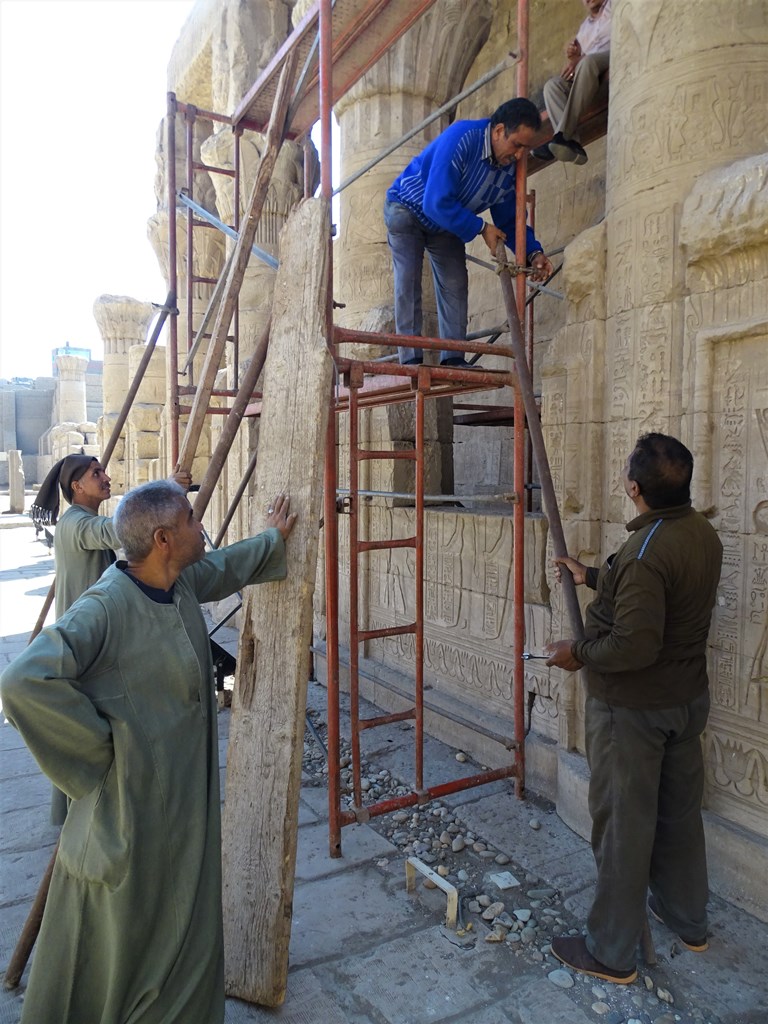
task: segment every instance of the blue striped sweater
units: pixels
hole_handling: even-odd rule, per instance
[[[494,224],[506,233],[511,248],[515,237],[515,188],[516,168],[513,162],[508,168],[495,165],[490,144],[490,119],[456,121],[414,158],[388,189],[387,200],[405,205],[429,231],[448,230],[467,243],[477,236],[485,223],[478,214],[486,210],[490,211]],[[527,232],[527,255],[543,250],[529,226]]]

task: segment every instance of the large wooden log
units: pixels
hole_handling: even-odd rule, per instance
[[[223,890],[226,993],[272,1007],[285,999],[296,852],[298,811],[314,590],[322,500],[322,466],[333,364],[326,346],[326,307],[330,213],[325,200],[312,199],[304,201],[289,219],[281,235],[280,265],[275,286],[270,343],[266,362],[255,491],[254,531],[262,527],[267,507],[277,492],[286,491],[299,518],[287,543],[288,579],[251,588],[246,594],[230,729],[223,828]]]

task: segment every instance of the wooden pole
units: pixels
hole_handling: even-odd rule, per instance
[[[19,939],[10,960],[5,974],[3,983],[6,990],[12,990],[18,986],[40,930],[44,910],[57,855],[59,844],[58,840],[24,925]]]
[[[266,137],[266,143],[249,199],[245,218],[236,244],[200,378],[180,450],[177,469],[190,472],[204,423],[217,373],[223,356],[230,324],[232,320],[271,179],[284,136],[287,111],[298,58],[298,50],[294,47],[287,57],[281,73]]]
[[[319,539],[317,525],[322,509],[322,471],[333,363],[327,345],[326,299],[330,223],[327,199],[306,199],[289,218],[281,236],[281,258],[275,288],[269,349],[266,362],[254,505],[259,529],[275,494],[286,491],[299,518],[287,544],[287,580],[251,588],[246,592],[229,737],[226,797],[223,818],[223,895],[226,991],[229,995],[270,1006],[282,1004],[286,990],[298,823],[307,686]]]
[[[226,419],[216,448],[210,460],[195,500],[193,510],[197,519],[202,520],[222,471],[255,386],[265,363],[269,340],[270,324],[268,323],[261,335],[248,368],[244,375],[236,397]]]
[[[510,331],[511,344],[515,357],[515,371],[518,377],[534,456],[537,465],[545,514],[548,520],[555,555],[559,557],[568,554],[559,510],[534,393],[531,371],[528,365],[523,334],[514,294],[511,275],[506,263],[506,250],[503,242],[499,242],[496,255],[501,268],[499,274]],[[573,578],[570,572],[564,569],[561,576],[566,606],[574,639],[583,639],[584,627]]]

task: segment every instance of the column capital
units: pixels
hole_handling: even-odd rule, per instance
[[[152,304],[126,296],[103,294],[96,299],[93,306],[93,314],[103,339],[105,355],[126,354],[131,345],[144,343],[149,325],[154,315]]]

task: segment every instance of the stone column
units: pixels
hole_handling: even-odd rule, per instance
[[[161,414],[165,404],[166,390],[165,355],[162,349],[155,348],[127,418],[125,448],[126,478],[131,488],[163,474],[156,473],[154,464],[160,455]],[[135,344],[129,349],[128,362],[130,378],[134,379],[140,362],[146,351],[145,344]]]
[[[582,458],[580,453],[600,449],[601,428],[594,423],[602,404],[605,339],[606,234],[604,223],[582,232],[565,250],[563,281],[566,300],[566,323],[549,344],[541,369],[542,387],[542,423],[553,483],[564,524],[568,552],[589,565],[600,559],[601,547],[600,521],[603,472],[600,458]],[[580,677],[542,669],[537,662],[526,665],[526,686],[550,698],[557,712],[556,732],[546,714],[537,716],[539,730],[557,739],[561,750],[584,749],[583,688],[579,685]],[[528,605],[527,635],[529,647],[540,649],[550,637],[572,635],[561,587],[555,583],[551,568],[553,551],[548,537],[547,563],[549,578],[548,608]],[[578,594],[586,606],[594,595],[589,592]],[[532,688],[528,681],[529,673],[536,682]]]
[[[180,205],[175,209],[177,256],[177,315],[176,322],[178,369],[183,370],[191,343],[207,309],[215,285],[201,282],[194,283],[192,291],[192,315],[190,324],[187,302],[188,257],[187,246],[188,217],[185,209]],[[169,281],[169,217],[167,187],[167,121],[163,120],[158,131],[157,170],[155,185],[158,210],[148,221],[148,236],[165,279]],[[195,230],[192,274],[216,282],[221,271],[224,255],[224,238],[217,230],[200,227]],[[179,115],[176,120],[176,180],[178,189],[186,188],[185,125],[183,118]],[[207,175],[195,173],[193,199],[207,209],[214,209],[213,189]],[[193,159],[201,162],[201,147],[211,131],[211,123],[198,118],[193,132]],[[205,342],[198,351],[191,372],[179,377],[180,386],[192,385],[196,382],[205,357],[206,347]],[[171,472],[169,461],[170,444],[169,435],[161,439],[161,476]],[[207,458],[210,453],[210,430],[206,422],[199,442],[197,458]],[[171,421],[168,402],[162,416],[162,433],[169,434]],[[170,340],[170,323],[166,330],[166,362],[169,370],[171,349]],[[187,416],[181,416],[178,435],[183,438]],[[190,406],[192,396],[182,396],[180,404]],[[211,101],[206,93],[201,104],[208,110]],[[186,102],[195,102],[196,96],[184,96]]]
[[[129,367],[129,352],[131,347],[145,342],[148,329],[154,314],[151,304],[130,297],[104,294],[94,301],[93,313],[101,334],[104,346],[103,395],[103,414],[98,423],[98,435],[101,452],[106,447],[134,376]],[[113,452],[107,471],[112,479],[112,490],[114,494],[124,493],[130,479],[125,462],[125,429]]]
[[[687,264],[684,328],[685,394],[684,433],[698,460],[694,475],[694,496],[697,507],[710,510],[724,548],[723,569],[709,640],[712,707],[705,742],[708,770],[707,806],[724,817],[763,836],[768,835],[768,810],[763,795],[768,785],[768,176],[768,151],[713,169],[698,178],[682,207],[680,233]],[[756,879],[751,899],[766,906],[768,882]]]
[[[278,238],[289,213],[302,196],[303,184],[303,149],[295,143],[285,142],[280,151],[259,222],[255,245],[279,259]],[[252,254],[245,275],[239,297],[239,357],[241,361],[249,358],[270,316],[275,276],[275,271]],[[259,165],[266,138],[261,133],[249,132],[241,140],[240,163],[240,209],[241,221]],[[230,132],[219,132],[208,138],[202,148],[202,158],[208,165],[232,169],[234,165],[234,135]],[[225,224],[234,224],[234,190],[232,178],[213,174],[211,178],[216,200],[216,214]],[[230,252],[235,243],[227,238],[225,251]],[[227,355],[231,362],[231,346]]]
[[[724,5],[720,0],[700,0],[695,4],[670,4],[660,0],[620,0],[614,5],[611,67],[607,183],[607,395],[605,452],[609,452],[606,517],[617,524],[625,520],[628,509],[619,478],[620,467],[638,434],[655,429],[680,434],[682,412],[690,396],[682,394],[684,310],[686,260],[678,241],[681,205],[695,180],[710,168],[765,149],[768,138],[768,28],[763,0]]]
[[[493,5],[486,1],[468,4],[455,0],[439,0],[335,106],[341,137],[341,179],[348,177],[463,88],[467,73],[488,35]],[[383,218],[383,204],[387,188],[408,162],[448,125],[447,117],[437,121],[396,150],[341,193],[339,241],[334,250],[334,298],[345,304],[335,315],[336,322],[349,328],[394,332],[393,277]],[[451,404],[432,402],[427,404],[425,429],[428,454],[427,493],[453,491],[452,430]],[[414,434],[413,406],[403,405],[372,411],[361,416],[361,438],[374,439],[379,447],[411,448]],[[360,485],[367,489],[413,493],[413,463],[400,461],[365,465]],[[437,335],[437,322],[429,262],[425,259],[423,279],[424,335]],[[344,464],[348,460],[345,437],[346,417],[339,421]],[[345,354],[369,355],[364,346],[345,346]]]
[[[335,106],[341,137],[341,179],[346,179],[380,151],[407,132],[464,87],[467,73],[487,36],[493,5],[486,0],[466,4],[460,0],[439,0],[355,86]],[[393,280],[382,210],[386,189],[409,161],[449,124],[446,117],[434,123],[390,155],[341,193],[339,242],[334,251],[334,297],[346,305],[336,316],[339,325],[359,329],[375,308],[393,306]],[[437,334],[434,300],[431,296],[431,275],[427,267],[424,277],[425,295],[425,334]]]
[[[761,0],[726,6],[716,0],[673,5],[660,0],[616,0],[613,15],[605,232],[605,312],[589,294],[586,285],[568,279],[576,269],[595,292],[601,289],[601,274],[596,262],[577,258],[566,275],[568,323],[556,339],[543,374],[545,422],[572,555],[596,562],[625,540],[624,523],[634,514],[620,481],[621,468],[639,433],[656,430],[679,436],[693,450],[695,503],[712,514],[725,548],[723,575],[709,641],[713,708],[707,735],[709,802],[721,814],[764,835],[767,737],[763,697],[767,659],[768,556],[765,496],[768,462],[766,325],[766,149],[768,145],[768,24]],[[594,507],[599,472],[602,476],[599,514]],[[585,322],[577,323],[587,302],[595,305]],[[605,359],[601,361],[599,341],[604,316]],[[558,410],[555,400],[578,396]],[[561,763],[560,793],[568,786]]]
[[[72,423],[78,425],[86,421],[86,415],[85,372],[87,367],[87,360],[83,357],[71,355],[60,355],[55,358],[58,375],[56,394],[55,420],[59,423]]]
[[[21,451],[13,449],[8,451],[9,502],[9,513],[23,513],[25,505],[25,478]]]
[[[232,111],[265,67],[290,30],[289,17],[290,7],[279,0],[244,5],[234,0],[225,0],[211,43],[211,85],[214,109]],[[302,196],[303,160],[301,148],[287,141],[281,150],[264,205],[255,241],[256,245],[277,257],[279,234],[291,209]],[[251,256],[239,295],[239,379],[270,316],[275,271]],[[223,470],[219,485],[209,508],[211,526],[214,531],[225,513],[258,438],[258,426],[251,423],[242,427]],[[240,146],[240,215],[247,202],[264,146],[264,135],[254,132],[244,132]],[[220,126],[214,126],[214,132],[204,142],[201,149],[202,160],[208,165],[234,169],[234,135]],[[209,185],[212,201],[208,208],[227,224],[234,225],[234,183],[231,177],[212,174]],[[227,542],[248,534],[248,500],[245,496],[228,532]],[[226,364],[217,381],[217,387],[232,387],[236,381],[232,346],[227,346]],[[223,421],[221,417],[213,417],[210,426],[210,444],[212,450],[218,439]],[[235,243],[220,236],[223,266],[225,250],[229,253]]]

